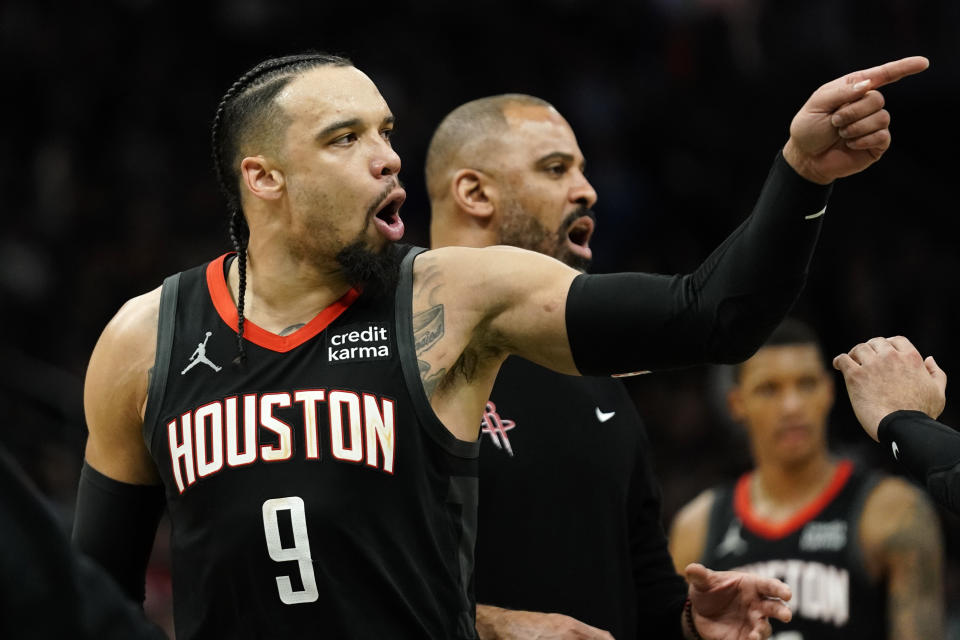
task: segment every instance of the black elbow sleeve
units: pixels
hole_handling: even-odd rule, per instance
[[[808,266],[817,240],[830,187],[813,184],[796,175],[779,153],[752,214],[692,273],[682,276],[629,273],[577,276],[569,289],[566,310],[566,321],[571,350],[578,370],[585,375],[617,374],[711,363],[733,363],[743,361],[754,353],[790,309],[804,286]]]
[[[685,313],[684,278],[640,273],[619,273],[594,275],[581,274],[571,283],[566,304],[565,317],[569,342],[576,366],[582,375],[624,374],[673,366],[694,359],[694,354],[702,351],[702,346],[691,342],[673,343],[672,336],[697,336],[700,332],[696,331],[697,315]]]
[[[129,597],[139,603],[144,601],[146,568],[152,548],[157,526],[163,511],[165,501],[162,485],[134,485],[113,480],[84,463],[80,478],[72,536],[73,545],[105,569]]]

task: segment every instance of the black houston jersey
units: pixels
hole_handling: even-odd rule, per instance
[[[773,640],[820,640],[862,638],[886,638],[886,591],[882,582],[871,579],[865,568],[858,539],[860,518],[866,498],[880,479],[879,474],[857,471],[851,461],[843,460],[838,464],[831,482],[818,498],[788,521],[774,525],[759,518],[752,509],[750,499],[750,473],[743,476],[734,484],[716,490],[702,563],[715,570],[738,569],[779,579],[790,585],[793,595],[789,604],[794,618],[787,624],[771,620],[774,630]]]
[[[518,357],[509,357],[500,370],[483,418],[481,435],[479,523],[477,545],[476,593],[478,602],[517,609],[563,613],[610,632],[616,638],[637,638],[638,608],[659,610],[677,602],[676,621],[687,590],[670,562],[661,521],[659,488],[649,460],[649,443],[635,407],[621,381],[609,378],[569,376],[551,371]]]
[[[225,256],[166,280],[161,300],[157,358],[149,394],[144,435],[165,486],[170,517],[175,621],[178,640],[197,638],[475,638],[471,579],[476,512],[478,445],[457,440],[437,419],[422,388],[414,349],[411,317],[413,257],[421,250],[397,247],[405,256],[396,297],[370,298],[353,289],[299,330],[282,338],[246,321],[247,363],[243,371],[235,368],[237,314],[225,282]]]

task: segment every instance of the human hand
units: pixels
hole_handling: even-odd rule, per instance
[[[853,410],[864,429],[874,440],[878,440],[877,432],[880,421],[888,414],[898,410],[918,410],[936,419],[944,409],[945,399],[946,374],[939,367],[931,356],[924,359],[908,339],[902,336],[889,338],[873,338],[852,348],[849,353],[836,356],[832,365],[843,374]]]
[[[772,631],[768,618],[772,617],[788,623],[793,614],[784,602],[792,597],[790,588],[781,581],[737,571],[714,571],[694,562],[685,568],[694,623],[699,634],[705,640],[762,640],[769,637]]]
[[[563,614],[503,609],[486,605],[477,605],[477,630],[481,640],[529,640],[533,638],[540,640],[614,640],[612,635],[606,631],[591,626]]]
[[[884,107],[884,99],[878,88],[924,70],[930,65],[928,59],[919,55],[894,61],[872,68],[853,72],[825,84],[815,91],[792,120],[789,139],[783,149],[784,159],[804,178],[820,184],[828,184],[834,180],[863,170],[880,158],[890,145],[891,135],[889,130],[890,114]]]

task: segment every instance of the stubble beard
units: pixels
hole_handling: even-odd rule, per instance
[[[595,214],[587,207],[580,207],[565,217],[556,231],[550,231],[534,216],[530,214],[516,201],[510,201],[506,206],[500,230],[500,243],[538,252],[552,257],[582,272],[588,272],[591,260],[575,254],[567,247],[569,226],[576,219],[585,216],[595,219]]]

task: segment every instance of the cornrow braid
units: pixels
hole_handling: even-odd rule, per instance
[[[229,234],[237,255],[239,275],[239,289],[237,297],[238,323],[238,355],[234,361],[235,366],[242,367],[246,365],[246,352],[243,340],[244,330],[244,306],[246,282],[246,267],[249,230],[242,207],[238,161],[243,141],[270,128],[265,124],[272,118],[282,118],[282,113],[272,101],[282,88],[296,75],[313,68],[323,66],[352,66],[352,62],[344,57],[318,52],[308,52],[302,54],[273,58],[263,61],[246,72],[230,86],[218,105],[212,124],[211,138],[214,169],[219,186],[226,198],[230,213]]]
[[[234,366],[241,368],[246,365],[246,352],[243,340],[244,328],[244,307],[246,280],[246,257],[249,232],[242,210],[238,207],[232,210],[229,222],[229,231],[232,242],[237,254],[239,276],[237,305],[238,317],[238,355],[233,361]]]

